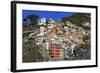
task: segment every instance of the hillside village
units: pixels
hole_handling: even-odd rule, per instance
[[[60,20],[57,21],[52,19],[51,17],[48,21],[48,23],[46,18],[40,18],[37,23],[37,28],[30,30],[25,31],[24,29],[23,34],[23,62],[37,62],[52,61],[69,60],[84,60],[89,59],[91,58],[91,54],[90,49],[91,51],[90,45],[91,47],[90,42],[91,42],[90,37],[91,36],[90,25],[91,23],[88,21],[86,21],[82,22],[81,26],[75,24],[70,20],[66,20],[65,22]],[[84,27],[88,27],[89,28],[84,28]]]

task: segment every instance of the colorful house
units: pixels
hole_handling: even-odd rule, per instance
[[[62,60],[64,58],[63,54],[64,56],[63,52],[64,52],[60,45],[56,44],[53,44],[49,45],[49,55],[52,60]]]

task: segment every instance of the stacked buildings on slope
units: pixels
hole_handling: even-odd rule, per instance
[[[65,24],[63,28],[61,25],[63,24],[59,23],[57,23],[53,20],[51,18],[48,24],[46,24],[46,20],[47,19],[43,18],[39,20],[38,25],[40,26],[39,31],[37,34],[35,30],[34,33],[29,33],[31,34],[31,38],[35,38],[36,42],[36,45],[40,45],[43,47],[40,47],[40,52],[42,55],[44,59],[44,61],[48,61],[50,60],[55,61],[67,59],[73,56],[74,56],[74,52],[72,51],[76,48],[74,47],[80,47],[83,43],[84,45],[84,37],[82,36],[86,35],[86,34],[85,30],[81,27],[75,25],[70,22],[71,21],[66,22],[66,26]],[[87,23],[86,25],[88,25]]]

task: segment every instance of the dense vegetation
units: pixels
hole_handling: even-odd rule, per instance
[[[90,22],[90,25],[91,23],[90,19],[91,21],[91,14],[89,13],[77,13],[69,17],[64,17],[62,18],[62,22],[66,23],[66,21],[71,21],[72,23],[87,29],[90,29],[90,27],[87,27],[86,25],[86,27],[82,25],[82,24],[86,22]]]
[[[39,16],[34,14],[31,14],[29,15],[25,18],[23,20],[23,31],[30,30],[31,30],[38,27],[37,24],[38,24]],[[30,20],[30,23],[29,24],[24,22],[26,21],[27,23],[27,20]]]
[[[23,39],[23,62],[38,62],[43,60],[41,53],[39,51],[40,46],[37,46],[35,42],[36,42],[35,39],[28,39],[28,41],[26,43]]]

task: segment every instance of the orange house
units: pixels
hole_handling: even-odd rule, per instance
[[[50,45],[49,46],[49,55],[52,60],[59,60],[63,59],[63,52],[61,48],[58,44],[52,44]]]

